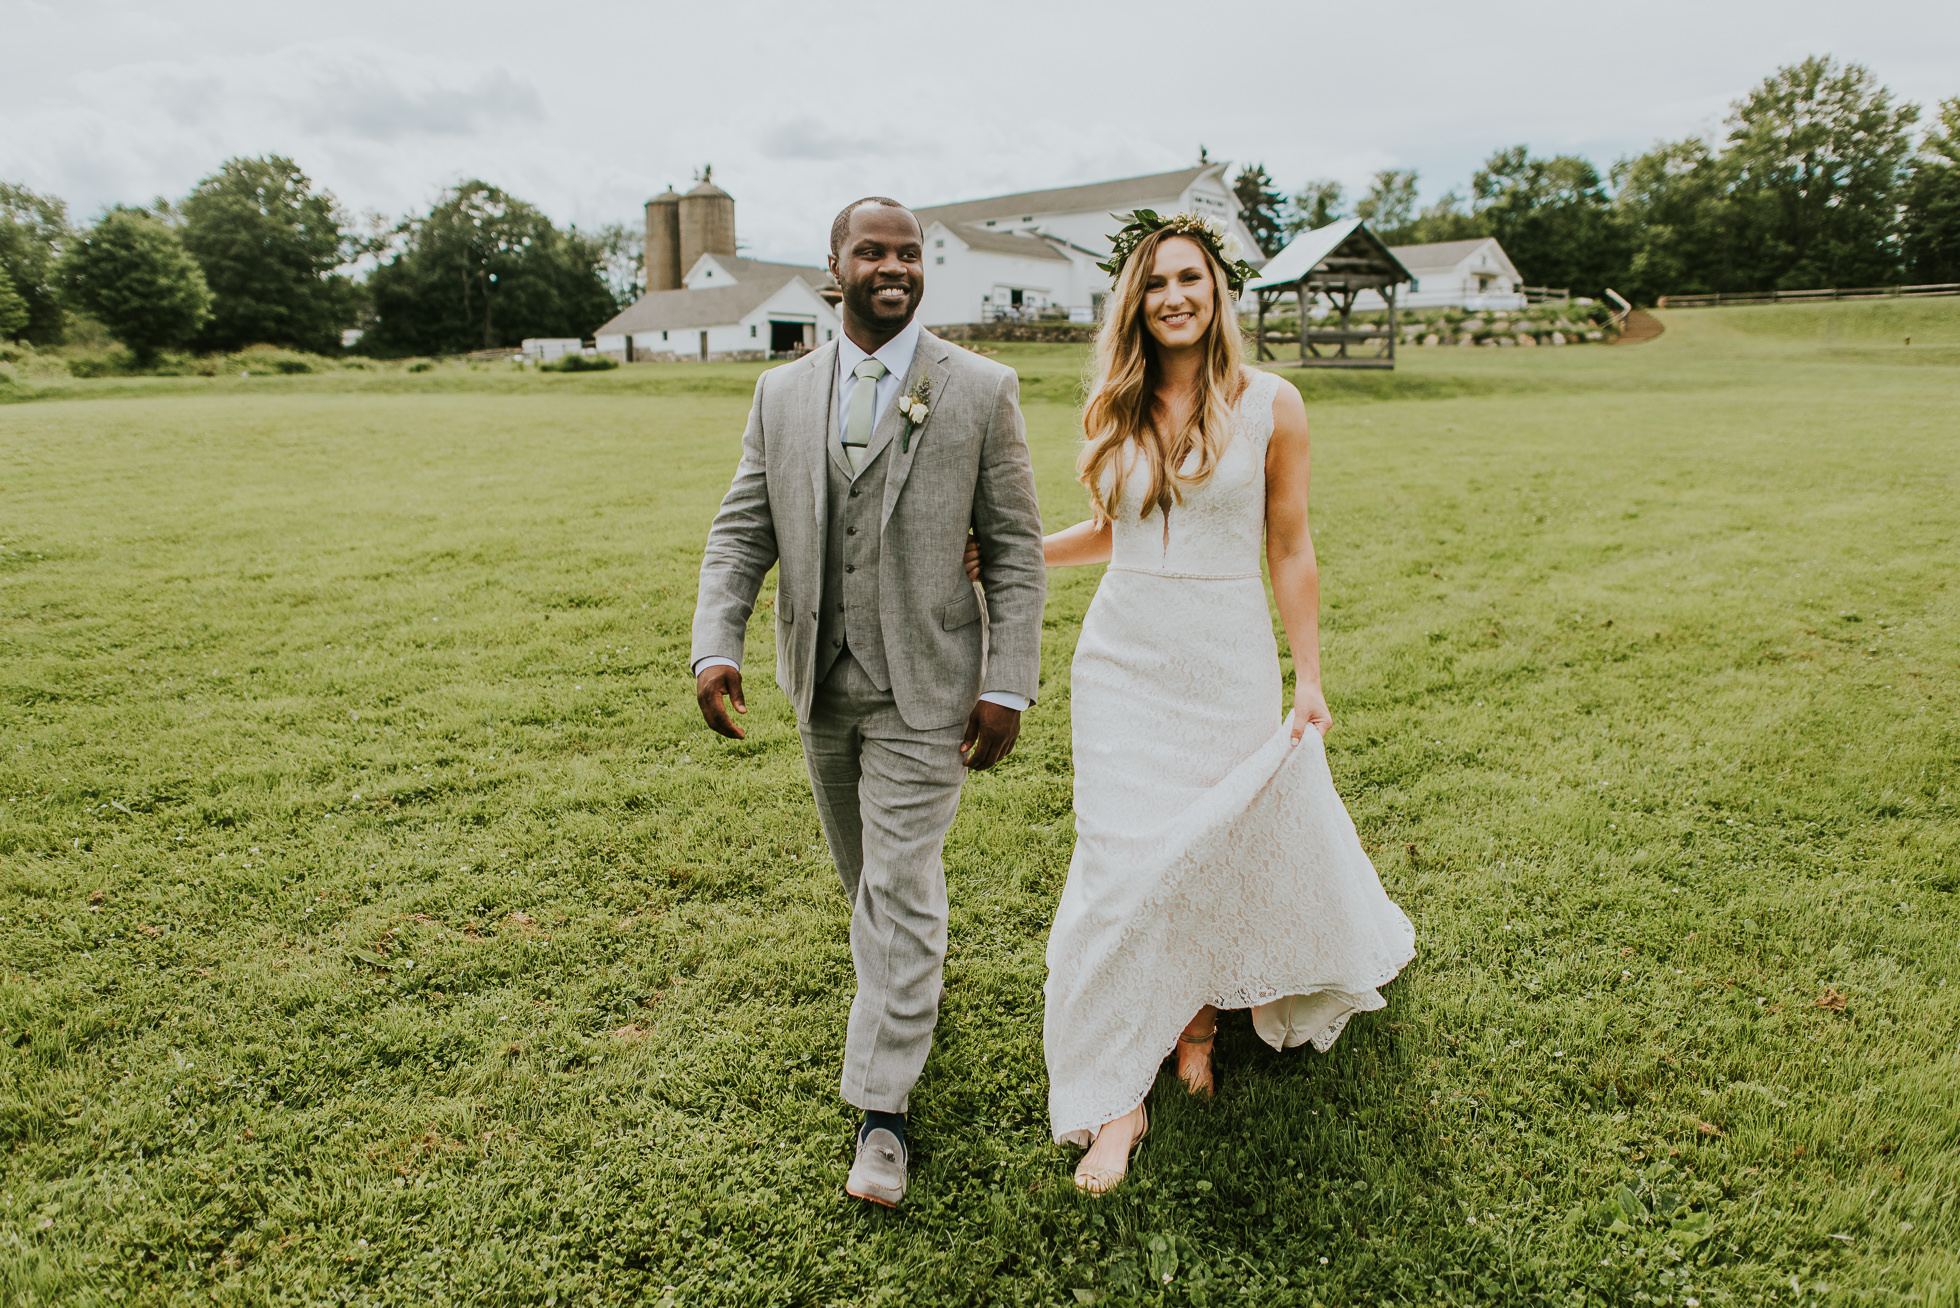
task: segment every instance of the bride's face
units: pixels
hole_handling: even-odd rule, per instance
[[[1145,286],[1144,317],[1147,329],[1161,348],[1176,350],[1192,347],[1204,341],[1215,313],[1216,294],[1210,264],[1201,248],[1189,238],[1173,237],[1159,244]]]

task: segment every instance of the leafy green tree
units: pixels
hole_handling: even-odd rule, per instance
[[[27,325],[30,315],[27,303],[18,293],[4,270],[0,270],[0,341],[18,339]]]
[[[427,216],[403,223],[392,236],[390,256],[369,278],[375,324],[362,343],[377,354],[450,353],[512,345],[531,336],[584,337],[618,311],[618,303],[605,280],[607,253],[601,242],[574,230],[560,232],[538,209],[482,181],[470,180],[445,193]]]
[[[1626,267],[1626,242],[1602,179],[1591,163],[1576,156],[1532,157],[1524,145],[1495,152],[1471,180],[1477,218],[1496,236],[1525,279],[1532,284],[1568,287],[1577,294],[1597,296]]]
[[[1406,229],[1398,233],[1394,244],[1420,244],[1453,241],[1485,236],[1489,234],[1487,225],[1481,218],[1467,210],[1461,197],[1453,190],[1446,192],[1430,205],[1420,210]]]
[[[184,248],[176,232],[153,212],[115,207],[72,242],[59,264],[63,289],[76,305],[102,322],[111,334],[132,351],[139,366],[148,366],[162,350],[187,346],[210,316],[211,292],[197,263]]]
[[[4,274],[26,306],[28,317],[21,334],[36,344],[57,344],[62,340],[64,319],[56,273],[64,243],[71,235],[63,200],[38,194],[21,185],[0,182],[0,274]]]
[[[1686,294],[1733,288],[1747,279],[1734,271],[1737,213],[1729,198],[1730,169],[1704,140],[1693,138],[1661,144],[1635,158],[1622,160],[1614,166],[1615,207],[1628,242],[1627,266],[1616,289],[1638,302],[1651,302],[1663,294]]]
[[[1960,96],[1941,102],[1937,125],[1923,139],[1907,190],[1902,244],[1908,282],[1920,284],[1960,282]]]
[[[1897,103],[1864,66],[1814,57],[1779,69],[1733,107],[1724,159],[1729,171],[1728,201],[1737,207],[1739,238],[1734,276],[1745,284],[1721,289],[1756,289],[1871,285],[1893,280],[1901,269],[1895,223],[1906,186],[1910,128],[1919,114],[1916,106]]]
[[[1356,213],[1369,222],[1372,231],[1386,243],[1399,246],[1461,240],[1490,234],[1487,220],[1465,209],[1463,200],[1453,191],[1447,191],[1429,206],[1417,209],[1418,173],[1414,170],[1385,170],[1376,174],[1367,195],[1356,204]]]
[[[1276,190],[1262,163],[1253,163],[1243,167],[1233,182],[1233,190],[1241,208],[1242,220],[1257,243],[1261,254],[1270,257],[1278,253],[1287,243],[1288,233],[1282,212],[1284,197]]]
[[[1288,220],[1288,235],[1302,231],[1316,229],[1340,219],[1344,188],[1340,183],[1331,179],[1315,179],[1307,183],[1290,201],[1291,214]]]
[[[275,155],[262,158],[233,158],[197,185],[181,206],[183,244],[200,265],[212,293],[211,315],[196,344],[220,352],[265,342],[319,352],[338,351],[340,331],[354,319],[356,293],[349,279],[335,272],[349,257],[350,245],[332,194],[319,190],[291,159]]]
[[[1417,173],[1413,170],[1385,170],[1375,174],[1367,194],[1355,204],[1355,213],[1367,223],[1372,231],[1385,242],[1398,243],[1408,235],[1414,219],[1416,206]]]
[[[644,225],[639,223],[610,223],[599,228],[592,238],[602,255],[602,275],[609,292],[616,303],[623,305],[637,299],[645,285],[644,240]]]

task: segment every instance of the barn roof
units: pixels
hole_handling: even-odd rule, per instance
[[[735,285],[694,290],[683,289],[648,292],[595,331],[601,334],[633,333],[646,331],[716,327],[737,323],[798,277],[793,272],[778,276],[766,276],[743,280]]]
[[[1516,270],[1495,237],[1487,237],[1463,240],[1390,247],[1392,252],[1405,267],[1430,269],[1453,268],[1488,245],[1505,268],[1516,274]]]
[[[1206,172],[1224,165],[1212,163],[1175,171],[1063,188],[1024,192],[922,208],[913,211],[923,226],[937,220],[951,227],[991,219],[1031,217],[1037,214],[1132,208],[1145,202],[1177,196]]]
[[[1059,251],[1051,242],[1034,236],[990,230],[970,224],[952,225],[941,221],[941,225],[972,249],[1005,254],[1028,259],[1067,261],[1067,256]]]
[[[780,276],[798,276],[815,290],[834,284],[827,267],[764,261],[737,255],[709,253],[700,258],[714,258],[738,283],[756,279],[774,279],[772,285],[780,285]]]

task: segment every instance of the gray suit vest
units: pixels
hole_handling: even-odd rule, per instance
[[[893,445],[889,441],[853,482],[844,466],[842,453],[833,433],[827,453],[827,533],[814,679],[820,685],[846,646],[879,691],[888,691],[891,687],[879,610],[880,518]]]

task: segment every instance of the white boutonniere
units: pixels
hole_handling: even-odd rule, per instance
[[[906,420],[907,426],[901,441],[901,453],[909,453],[909,445],[912,435],[924,424],[930,413],[931,384],[928,376],[922,379],[915,389],[901,398],[899,402],[900,411]]]

